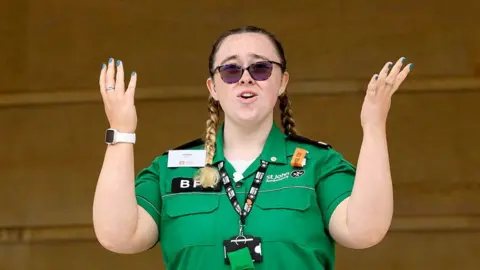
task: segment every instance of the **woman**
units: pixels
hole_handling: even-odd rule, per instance
[[[151,248],[160,241],[166,269],[334,269],[334,243],[355,249],[364,249],[375,245],[381,241],[389,229],[393,211],[393,198],[386,135],[386,123],[391,97],[410,72],[411,64],[402,69],[406,58],[402,58],[394,64],[389,62],[369,82],[361,114],[361,120],[364,136],[356,169],[328,144],[320,143],[297,135],[286,90],[289,77],[282,45],[269,33],[254,26],[228,31],[216,41],[209,59],[210,76],[206,82],[209,93],[209,117],[204,138],[195,140],[159,156],[135,178],[133,164],[133,147],[137,118],[134,105],[134,96],[137,77],[133,72],[126,91],[123,82],[123,63],[116,61],[116,73],[113,59],[103,66],[100,75],[100,88],[111,129],[107,131],[107,148],[94,199],[93,212],[94,227],[98,240],[106,249],[118,253],[137,253]],[[284,132],[273,122],[273,112],[278,99]],[[219,123],[220,111],[224,111],[224,123]]]

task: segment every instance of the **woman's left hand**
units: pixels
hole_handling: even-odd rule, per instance
[[[372,127],[376,129],[381,129],[385,130],[386,126],[386,122],[391,103],[391,97],[396,91],[407,76],[414,64],[409,64],[402,68],[406,58],[402,57],[396,63],[393,67],[391,62],[386,63],[379,75],[375,74],[368,85],[367,91],[362,108],[361,115],[361,123],[363,128]]]

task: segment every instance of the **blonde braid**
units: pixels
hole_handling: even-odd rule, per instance
[[[293,118],[293,113],[291,107],[291,103],[288,97],[286,92],[283,93],[283,94],[279,96],[279,105],[281,113],[281,120],[284,131],[286,135],[298,135],[296,128],[296,124]]]
[[[220,107],[218,102],[213,99],[213,97],[209,96],[208,103],[209,118],[206,122],[205,149],[207,153],[206,160],[206,166],[200,169],[195,177],[195,181],[197,181],[204,187],[211,187],[215,186],[218,182],[220,178],[217,168],[213,166],[213,159],[215,154],[216,136],[216,132],[220,116]]]

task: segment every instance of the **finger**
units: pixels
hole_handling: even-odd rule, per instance
[[[389,71],[393,64],[391,62],[387,62],[384,66],[380,72],[378,77],[377,82],[376,93],[383,92],[383,91],[385,87],[385,80],[388,75],[388,71]]]
[[[125,95],[128,95],[130,100],[133,102],[134,101],[135,89],[136,91],[137,76],[136,72],[132,72],[128,87],[125,93]]]
[[[114,59],[112,58],[110,58],[108,63],[106,75],[106,90],[107,94],[111,94],[109,93],[114,92],[115,83],[115,79],[114,78],[115,74]]]
[[[116,74],[115,91],[116,95],[121,96],[123,96],[125,91],[124,74],[123,64],[122,61],[118,60],[116,62],[116,66],[117,70]]]
[[[390,68],[392,68],[392,62],[387,62],[382,69],[379,74],[379,76],[378,80],[380,81],[385,80],[385,79],[388,75]]]
[[[376,91],[378,76],[377,74],[374,74],[371,79],[368,85],[367,90],[367,95],[372,96],[374,96]]]
[[[102,97],[105,101],[106,95],[105,90],[105,86],[106,80],[105,82],[106,72],[106,66],[103,62],[101,69],[100,75],[99,78],[99,82],[100,92],[102,96]]]
[[[385,80],[385,87],[383,93],[386,95],[391,96],[392,94],[395,90],[394,86],[398,75],[400,71],[402,66],[404,63],[406,59],[405,57],[401,57],[395,64],[388,75]]]
[[[407,65],[406,65],[402,71],[398,74],[396,79],[392,90],[392,94],[396,92],[401,84],[405,79],[406,78],[413,67],[414,65],[415,64],[411,63]]]
[[[400,71],[402,66],[405,62],[406,58],[405,57],[401,57],[395,64],[386,78],[386,84],[393,87],[394,84],[397,76]]]

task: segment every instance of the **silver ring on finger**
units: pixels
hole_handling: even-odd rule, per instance
[[[106,89],[106,91],[113,90],[115,90],[115,86],[108,86]]]

